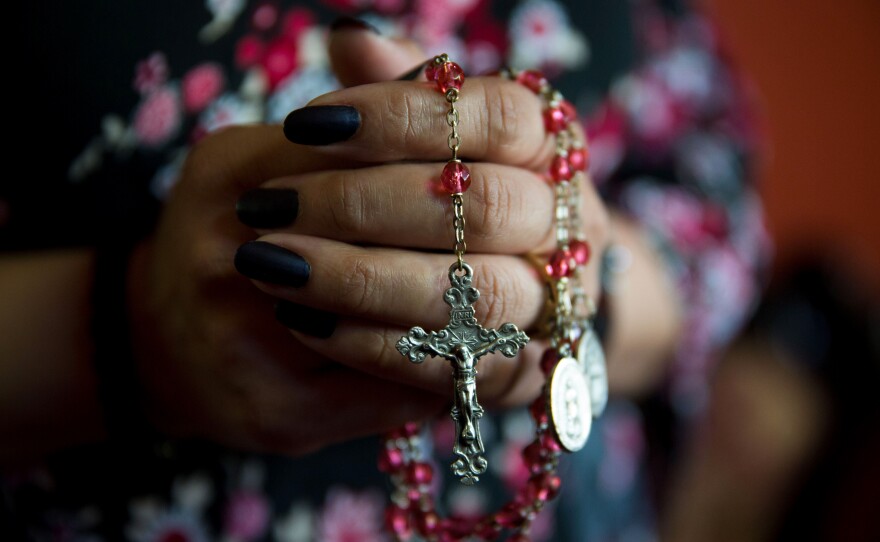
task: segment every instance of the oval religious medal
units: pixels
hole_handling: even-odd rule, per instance
[[[592,412],[593,417],[599,417],[604,411],[607,405],[609,392],[608,387],[606,360],[601,342],[592,327],[587,324],[579,341],[577,356],[587,380],[590,393]]]
[[[592,419],[590,394],[584,374],[578,361],[570,357],[565,357],[559,361],[550,377],[549,393],[550,419],[559,442],[566,451],[573,452],[580,450],[585,444],[591,428]]]

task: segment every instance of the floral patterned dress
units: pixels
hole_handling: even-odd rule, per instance
[[[32,64],[40,78],[29,104],[42,111],[63,140],[40,180],[6,187],[0,197],[0,230],[5,248],[90,244],[99,236],[100,224],[110,221],[135,236],[150,229],[192,143],[223,126],[254,121],[278,122],[314,97],[337,88],[323,46],[329,24],[338,14],[358,15],[385,35],[411,35],[429,52],[446,51],[472,74],[503,66],[542,69],[585,116],[592,153],[591,173],[607,203],[638,220],[665,257],[686,308],[686,336],[677,353],[665,386],[646,404],[612,398],[606,413],[597,421],[585,449],[562,459],[563,492],[534,522],[534,541],[654,541],[657,506],[651,489],[661,481],[649,467],[656,455],[674,455],[677,434],[705,407],[713,357],[738,330],[757,298],[767,242],[750,172],[759,141],[748,88],[728,63],[710,20],[681,2],[656,0],[563,2],[555,0],[325,0],[318,2],[207,0],[203,4],[159,1],[105,5],[96,1],[30,9]],[[158,442],[152,449],[122,457],[99,445],[63,452],[40,468],[4,473],[2,488],[12,533],[34,540],[176,542],[276,540],[280,542],[379,542],[391,539],[381,525],[389,484],[376,469],[377,439],[362,439],[299,458],[236,453],[203,443]],[[462,487],[450,479],[436,480],[444,512],[460,517],[479,516],[496,508],[529,476],[519,454],[534,432],[528,413],[516,410],[487,418],[483,434],[490,454],[490,473],[478,487]],[[444,472],[452,431],[439,420],[427,434],[438,472]],[[626,255],[613,259],[608,278],[625,271]]]

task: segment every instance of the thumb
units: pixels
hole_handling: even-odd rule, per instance
[[[340,83],[346,87],[369,83],[393,80],[410,71],[419,64],[427,61],[428,57],[414,41],[401,38],[390,38],[382,36],[377,29],[358,19],[345,17],[337,20],[331,27],[328,39],[328,48],[331,67]]]

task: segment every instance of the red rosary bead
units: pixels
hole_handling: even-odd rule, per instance
[[[561,485],[561,481],[559,477],[554,474],[547,472],[543,472],[534,476],[528,481],[526,494],[528,499],[532,501],[536,500],[546,502],[553,499],[558,495]]]
[[[495,516],[495,521],[501,526],[505,528],[515,528],[521,526],[525,521],[524,509],[516,502],[511,502],[504,506]]]
[[[432,59],[425,68],[424,72],[426,79],[430,82],[435,82],[437,78],[438,65]]]
[[[434,76],[440,91],[445,95],[451,89],[460,90],[465,78],[462,68],[454,62],[445,62],[436,68]]]
[[[568,160],[571,167],[574,171],[586,171],[589,166],[589,153],[588,149],[581,147],[577,148],[573,147],[568,150]]]
[[[557,279],[568,277],[574,272],[574,261],[571,252],[566,249],[561,249],[556,251],[551,255],[549,260],[545,267],[547,274],[551,277]]]
[[[416,503],[420,501],[422,495],[421,491],[417,488],[411,488],[407,490],[406,494],[408,501]]]
[[[409,519],[409,510],[400,507],[396,505],[392,504],[385,510],[385,522],[386,528],[395,534],[399,539],[406,540],[412,535]]]
[[[420,427],[418,423],[413,422],[409,422],[401,426],[394,429],[387,433],[386,439],[392,441],[403,438],[408,438],[418,434]]]
[[[461,540],[468,539],[475,527],[475,520],[467,517],[457,517],[453,516],[441,521],[441,529],[454,540]]]
[[[540,366],[544,375],[549,376],[559,361],[560,357],[557,351],[553,348],[548,348],[543,352],[540,362]]]
[[[455,160],[451,160],[445,165],[441,175],[441,183],[445,190],[450,194],[459,194],[465,192],[469,187],[471,183],[469,169],[459,161]]]
[[[414,436],[418,434],[420,430],[420,424],[413,422],[407,422],[402,426],[402,430],[405,436],[409,437]]]
[[[550,176],[557,183],[570,180],[574,174],[567,158],[561,155],[556,155],[551,163],[550,170]]]
[[[591,254],[589,244],[581,240],[572,240],[569,245],[569,249],[577,265],[582,266],[586,265],[589,261]]]
[[[561,100],[559,107],[562,112],[563,112],[566,122],[573,122],[578,120],[577,112],[574,106],[570,101],[566,100]]]
[[[542,395],[535,399],[529,406],[529,411],[533,419],[538,427],[545,427],[549,422],[549,415],[547,414],[546,401],[542,393]]]
[[[422,536],[429,536],[437,533],[441,525],[441,521],[438,515],[432,511],[415,511],[415,517],[416,529]]]
[[[566,129],[568,124],[565,113],[560,108],[551,108],[544,111],[544,121],[546,130],[551,133],[556,134]]]
[[[406,478],[408,483],[419,485],[429,485],[433,479],[433,468],[428,463],[414,462],[407,466]]]
[[[542,449],[544,450],[545,454],[553,454],[557,453],[561,451],[561,446],[555,436],[554,436],[549,432],[544,432],[540,437],[540,441]]]
[[[491,520],[484,520],[475,527],[474,534],[480,538],[487,542],[491,542],[497,539],[500,534],[500,527]]]
[[[544,471],[544,467],[547,462],[540,443],[537,439],[530,444],[523,450],[522,454],[524,462],[529,470],[530,474],[537,474]]]
[[[535,94],[540,93],[543,88],[547,83],[547,80],[541,72],[534,70],[526,70],[519,73],[516,78],[517,82],[532,90]]]
[[[385,473],[392,473],[401,469],[404,465],[404,459],[402,451],[397,448],[388,448],[387,446],[379,453],[378,464],[379,470]]]

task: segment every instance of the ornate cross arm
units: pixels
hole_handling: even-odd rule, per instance
[[[488,353],[499,351],[506,357],[515,357],[520,349],[524,348],[529,341],[529,337],[512,323],[505,323],[498,330],[481,328],[480,335],[482,347],[474,351],[474,355],[477,359]]]
[[[397,350],[404,356],[408,358],[412,363],[420,364],[425,360],[427,356],[436,356],[443,357],[450,360],[454,360],[454,356],[449,352],[448,333],[445,329],[439,332],[427,332],[422,328],[417,326],[410,329],[407,335],[400,338],[396,345]]]

